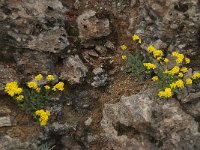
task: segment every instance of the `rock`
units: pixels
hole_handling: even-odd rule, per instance
[[[161,39],[167,43],[173,43],[176,49],[179,48],[179,50],[188,49],[189,44],[189,48],[196,49],[198,49],[197,43],[196,37],[198,36],[199,26],[200,24],[198,20],[200,19],[200,12],[196,10],[198,10],[198,0],[189,1],[187,0],[167,0],[157,1],[151,0],[143,1],[145,0],[140,0],[140,7],[144,8],[146,9],[142,9],[140,13],[142,18],[151,18],[152,22],[151,24],[147,22],[149,21],[144,22],[144,25],[139,27],[140,28],[144,30],[146,32],[151,32],[151,36],[152,35]],[[152,41],[152,36],[148,39]],[[173,41],[172,37],[174,37]]]
[[[107,41],[105,44],[105,47],[110,50],[112,51],[116,51],[116,47],[114,45],[111,41]]]
[[[60,52],[62,50],[69,45],[69,43],[66,37],[67,37],[66,30],[65,32],[64,28],[55,28],[49,31],[45,32],[44,32],[36,37],[33,37],[31,41],[29,41],[28,46],[29,49],[32,49],[40,51],[44,51],[56,53]]]
[[[71,125],[67,123],[63,124],[57,123],[59,122],[56,122],[52,123],[52,124],[48,126],[48,129],[51,134],[53,133],[57,135],[63,135],[71,131],[75,131],[76,129],[76,125]]]
[[[95,60],[93,59],[97,59],[99,55],[94,51],[92,50],[86,50],[82,53],[84,60],[92,65],[93,65]]]
[[[5,135],[7,136],[1,136],[0,139],[0,149],[3,150],[13,150],[11,149],[20,150],[24,150],[26,149],[31,150],[35,150],[37,147],[35,143],[37,142],[33,140],[32,141],[28,140],[30,141],[20,141],[19,139],[11,138],[12,137]]]
[[[105,55],[107,51],[107,50],[104,46],[98,45],[96,45],[95,50],[102,55]]]
[[[27,52],[18,53],[15,57],[17,63],[17,67],[19,71],[23,73],[25,76],[30,75],[37,75],[38,73],[47,74],[49,73],[52,68],[53,64],[52,60],[51,60],[49,55],[41,52],[33,51],[25,51]]]
[[[11,49],[15,48],[20,49],[28,49],[42,51],[46,51],[50,52],[55,53],[59,52],[69,45],[69,44],[66,32],[66,18],[64,14],[67,10],[62,4],[59,0],[52,1],[44,0],[36,0],[34,1],[30,0],[26,1],[7,1],[1,2],[5,10],[9,12],[1,14],[4,17],[0,19],[7,18],[1,25],[0,30],[1,32],[0,37],[0,44],[8,46]]]
[[[0,90],[1,92],[4,88],[5,87],[6,83],[13,81],[18,81],[18,79],[16,69],[15,71],[12,67],[0,64],[0,75],[1,73],[0,80]]]
[[[5,127],[12,126],[10,117],[8,116],[3,116],[5,117],[0,117],[0,127]]]
[[[84,122],[86,126],[90,126],[92,122],[92,118],[90,117]]]
[[[198,123],[194,119],[194,118],[183,111],[179,103],[173,99],[165,101],[156,100],[154,96],[152,91],[145,91],[147,92],[137,94],[129,97],[122,97],[118,103],[114,104],[105,104],[103,112],[103,118],[101,122],[101,125],[105,132],[105,137],[112,146],[113,147],[117,146],[127,150],[127,146],[123,147],[125,145],[128,143],[137,143],[138,148],[161,149],[184,149],[181,147],[192,147],[198,144],[200,139],[200,135],[198,131]],[[151,142],[152,138],[153,138],[155,142]],[[147,145],[145,146],[143,145],[143,143]]]
[[[92,10],[87,10],[89,11],[86,11],[81,15],[77,18],[77,22],[79,30],[79,36],[82,40],[86,40],[90,39],[99,38],[103,36],[107,36],[111,33],[109,20],[107,19],[99,19],[95,16],[96,14],[96,12]]]
[[[93,80],[91,84],[93,87],[98,87],[105,86],[107,84],[108,80],[108,76],[105,72],[101,67],[98,68],[93,69],[93,71],[92,71],[94,75]]]
[[[64,64],[62,68],[61,69],[61,78],[62,80],[66,80],[69,81],[70,84],[73,84],[80,83],[86,75],[88,71],[87,67],[85,66],[81,60],[78,55],[74,55],[76,56],[71,56],[67,58],[63,61]]]
[[[75,140],[68,136],[63,136],[61,139],[62,144],[64,148],[62,149],[65,150],[73,150],[71,149],[76,150],[82,150],[82,149],[81,145],[77,144],[79,143],[75,141]]]
[[[192,98],[189,103],[184,103],[183,105],[187,112],[193,116],[193,117],[198,119],[199,117],[200,119],[200,96],[196,97],[198,98]]]

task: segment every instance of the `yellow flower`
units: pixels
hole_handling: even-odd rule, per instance
[[[119,47],[123,50],[126,50],[127,48],[127,46],[126,45],[122,45]]]
[[[158,76],[153,76],[152,79],[153,81],[157,81],[158,80]]]
[[[184,76],[183,73],[180,72],[178,75],[178,77],[182,78]]]
[[[179,73],[180,69],[178,66],[175,66],[175,67],[170,70],[172,71],[170,71],[172,75],[177,74]]]
[[[173,93],[172,94],[171,88],[165,88],[165,90],[164,91],[160,91],[158,94],[159,97],[166,97],[167,98],[172,97]]]
[[[151,53],[155,51],[156,49],[153,45],[149,45],[147,49],[148,52]]]
[[[185,58],[185,63],[188,64],[190,63],[190,59],[189,58]]]
[[[16,97],[17,102],[18,101],[22,101],[24,98],[24,96],[22,95],[20,95]]]
[[[163,52],[160,50],[154,50],[153,53],[154,58],[158,57],[163,56]]]
[[[64,83],[62,82],[60,82],[55,85],[54,86],[52,89],[53,91],[57,91],[58,90],[63,91],[64,89]]]
[[[175,89],[177,87],[176,82],[175,84],[174,82],[170,84],[170,88],[173,89]]]
[[[29,88],[36,89],[38,88],[38,86],[36,82],[31,81],[27,83],[27,85]]]
[[[143,63],[144,66],[148,69],[155,69],[156,67],[156,65],[151,63]]]
[[[49,91],[50,87],[49,85],[45,85],[44,87],[47,91],[48,89]]]
[[[123,61],[124,60],[128,58],[127,57],[124,53],[122,56]]]
[[[138,35],[134,34],[132,37],[133,41],[137,41],[140,45],[142,41],[141,39]]]
[[[173,56],[177,57],[179,53],[175,51],[172,52],[172,56]]]
[[[192,84],[192,79],[188,78],[186,80],[186,84],[188,85]]]
[[[43,78],[42,74],[37,74],[39,75],[35,76],[35,80],[41,80]]]
[[[47,123],[49,119],[50,113],[50,112],[46,110],[45,112],[42,108],[41,110],[37,110],[35,113],[37,117],[38,115],[40,118],[39,117],[40,124],[41,126],[45,126]]]
[[[183,60],[184,57],[177,57],[176,62],[179,64],[181,64]],[[182,55],[184,54],[179,54]]]
[[[168,63],[169,61],[166,57],[164,60],[165,63]]]
[[[19,88],[17,82],[10,82],[8,83],[7,83],[4,89],[5,92],[12,97],[17,94],[21,94],[23,92],[22,88]]]
[[[184,73],[188,72],[188,68],[184,67],[183,68],[182,66],[181,71]]]
[[[36,88],[36,92],[38,92],[38,94],[41,90],[41,88]]]
[[[159,61],[163,58],[161,57],[160,57],[155,58]]]
[[[164,97],[172,97],[173,94],[172,93],[171,88],[165,88],[165,92],[166,96]]]
[[[45,78],[49,81],[51,81],[55,79],[53,75],[49,75]]]
[[[197,72],[193,74],[192,77],[193,79],[197,79],[200,78],[200,72]]]
[[[180,79],[176,81],[176,86],[179,88],[184,88],[184,82]]]

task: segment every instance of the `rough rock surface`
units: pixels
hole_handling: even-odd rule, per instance
[[[150,93],[145,93],[138,94],[128,97],[122,97],[118,103],[114,104],[106,104],[103,111],[103,118],[101,122],[101,125],[105,131],[105,135],[111,143],[117,143],[119,147],[125,148],[127,144],[127,148],[130,141],[135,143],[135,139],[141,146],[143,142],[151,144],[152,148],[149,147],[149,149],[161,148],[162,149],[184,149],[183,146],[190,149],[198,145],[200,139],[200,135],[198,131],[198,123],[189,115],[183,111],[180,107],[179,103],[173,99],[163,102],[158,102],[150,96]],[[150,142],[153,138],[155,142]],[[139,137],[144,137],[140,140]]]
[[[0,91],[1,91],[3,90],[6,83],[13,81],[18,81],[17,74],[16,70],[15,70],[11,67],[4,65],[0,64],[0,75],[1,73],[0,80]]]
[[[6,45],[11,47],[20,48],[28,48],[33,50],[53,52],[54,53],[58,52],[62,50],[69,45],[65,29],[66,23],[66,17],[62,14],[68,10],[63,7],[62,3],[58,0],[54,1],[43,0],[13,1],[10,0],[6,1],[2,0],[0,6],[3,9],[0,9],[1,21],[5,22],[0,26],[0,35],[1,39],[0,41],[0,45]]]
[[[96,12],[92,10],[90,10],[85,12],[77,18],[77,22],[79,30],[79,37],[84,40],[90,39],[93,38],[98,38],[100,37],[109,35],[111,31],[110,28],[110,24],[108,19],[99,19],[95,16]]]
[[[84,79],[82,78],[86,77],[86,74],[88,71],[87,67],[85,66],[81,60],[78,55],[74,55],[76,56],[71,56],[65,59],[64,62],[63,67],[61,69],[61,79],[69,81],[72,84],[79,83]]]

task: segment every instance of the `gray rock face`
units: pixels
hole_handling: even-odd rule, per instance
[[[6,127],[11,126],[11,120],[9,116],[2,116],[4,117],[0,117],[0,127],[3,127],[8,126]]]
[[[198,0],[192,0],[194,1],[186,0],[169,0],[155,1],[151,0],[143,1],[145,0],[140,0],[141,4],[146,6],[146,14],[148,11],[148,13],[154,24],[154,26],[152,26],[152,30],[159,38],[164,40],[168,42],[172,42],[172,38],[173,38],[173,42],[176,48],[183,49],[187,48],[188,46],[191,48],[197,48],[197,38],[199,33],[198,29],[200,24],[198,20],[200,19],[200,14],[198,10]],[[147,18],[147,16],[144,17]]]
[[[196,145],[199,141],[198,123],[189,115],[184,112],[180,107],[179,103],[174,100],[174,99],[163,102],[156,102],[156,99],[151,97],[149,92],[146,93],[138,94],[127,97],[122,97],[118,103],[114,104],[106,104],[103,111],[103,118],[101,124],[105,132],[105,136],[113,143],[117,143],[120,147],[127,148],[122,146],[129,144],[127,143],[134,142],[139,143],[139,148],[143,149],[142,148],[141,143],[150,144],[149,149],[155,149],[159,148],[168,149],[183,149],[182,146],[187,147],[191,147]],[[152,137],[156,142],[150,142]],[[143,137],[143,139],[138,139],[138,137]],[[163,146],[158,146],[160,142]]]
[[[104,69],[103,69],[100,67],[93,69],[93,71],[92,71],[94,75],[93,80],[91,84],[93,87],[98,87],[105,86],[107,84],[108,80],[108,76],[105,72]]]
[[[20,150],[26,150],[24,149],[34,150],[36,149],[36,145],[35,142],[30,141],[24,142],[23,142],[18,139],[11,138],[10,136],[1,136],[0,139],[0,149],[3,150],[13,150],[11,149]]]
[[[48,55],[40,52],[34,51],[26,51],[28,52],[18,53],[15,57],[17,58],[15,58],[16,60],[18,69],[25,75],[35,75],[39,73],[42,73],[47,74],[50,70],[52,65],[52,61]]]
[[[76,56],[71,56],[67,58],[64,60],[64,64],[62,68],[61,69],[61,79],[66,80],[70,82],[70,84],[74,84],[79,83],[81,82],[81,78],[82,80],[86,75],[86,74],[88,71],[87,67],[85,66],[81,60],[78,55],[74,55]]]
[[[110,28],[110,24],[108,19],[99,19],[95,16],[96,12],[92,10],[88,10],[90,11],[86,11],[81,15],[77,18],[77,22],[79,30],[79,37],[83,40],[91,39],[109,35],[111,31]]]
[[[66,19],[63,13],[67,11],[67,9],[63,7],[61,2],[58,0],[53,1],[43,0],[37,0],[33,1],[31,0],[13,1],[9,0],[7,1],[3,1],[1,4],[3,8],[0,11],[1,20],[4,22],[0,28],[0,44],[9,46],[17,48],[28,48],[34,50],[42,51],[46,51],[56,53],[62,50],[69,45],[65,29]]]
[[[0,80],[0,90],[1,92],[4,88],[6,84],[7,83],[13,81],[18,81],[17,74],[17,72],[12,68],[8,66],[2,65],[0,63],[0,75],[1,73]]]

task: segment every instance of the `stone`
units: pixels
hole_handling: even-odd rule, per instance
[[[111,33],[109,20],[107,18],[103,19],[98,19],[96,16],[96,12],[92,10],[87,10],[89,11],[86,11],[77,18],[77,22],[79,30],[79,37],[83,40],[93,39],[98,38],[105,36],[107,36]]]
[[[25,51],[27,52],[18,53],[15,57],[17,63],[17,67],[19,71],[23,73],[25,76],[32,75],[36,75],[40,73],[44,74],[48,74],[52,68],[53,64],[52,64],[53,62],[48,54],[46,54],[41,52],[35,51]]]
[[[70,137],[68,136],[64,136],[61,138],[61,142],[64,148],[63,149],[63,150],[67,150],[71,149],[76,150],[81,150],[82,149],[81,145],[77,144],[79,143]]]
[[[63,29],[65,28],[60,28],[56,29],[56,28],[49,31],[45,32],[44,32],[36,37],[33,37],[31,41],[28,42],[28,48],[40,51],[45,51],[54,53],[58,53],[59,52],[65,48],[69,45],[69,43],[66,37],[67,35],[65,30]]]
[[[1,31],[0,36],[0,44],[7,46],[11,49],[15,48],[20,49],[28,49],[47,52],[58,53],[69,45],[68,38],[66,31],[66,23],[67,17],[63,14],[67,12],[67,10],[62,4],[59,0],[52,1],[44,0],[36,0],[34,1],[30,0],[24,1],[7,1],[1,2],[5,10],[10,10],[6,13],[0,13],[3,19],[8,18],[1,24],[0,31]]]
[[[197,51],[198,47],[198,41],[196,38],[198,35],[199,30],[199,26],[200,24],[198,20],[200,19],[200,13],[198,10],[198,5],[199,1],[197,0],[190,1],[188,0],[165,0],[157,1],[151,0],[143,1],[145,0],[140,0],[140,7],[145,8],[140,11],[141,17],[146,18],[150,17],[153,23],[149,24],[148,25],[148,21],[144,22],[144,26],[140,26],[139,28],[145,30],[145,32],[152,32],[149,34],[153,35],[158,38],[167,43],[172,43],[175,47],[175,49],[183,50],[183,51],[189,48],[196,49]],[[152,41],[152,37],[148,37],[150,38],[148,39]],[[172,41],[171,37],[175,37]]]
[[[64,80],[70,81],[69,82],[70,84],[74,84],[81,83],[82,80],[83,82],[83,78],[87,76],[86,75],[88,71],[87,67],[85,66],[81,60],[78,55],[74,55],[76,56],[70,56],[63,61],[63,67],[61,69],[61,79]]]
[[[0,149],[3,150],[13,150],[11,149],[19,150],[23,150],[27,149],[29,150],[33,150],[37,149],[36,140],[35,142],[32,138],[32,142],[31,140],[23,141],[18,140],[20,139],[14,138],[9,137],[11,136],[6,135],[4,136],[0,136]]]
[[[128,148],[123,146],[128,144],[126,143],[136,143],[138,149],[143,147],[151,149],[182,149],[183,145],[186,147],[192,147],[198,145],[200,138],[198,138],[200,135],[198,131],[198,124],[193,117],[183,111],[179,103],[174,99],[172,99],[165,101],[157,99],[152,95],[156,92],[150,90],[127,97],[123,96],[120,101],[114,104],[105,104],[103,111],[103,118],[101,122],[101,125],[105,133],[103,134],[113,148],[117,145],[118,147],[123,147],[124,150]],[[151,142],[152,138],[153,138],[155,142]],[[160,146],[159,142],[163,143]],[[145,145],[144,147],[143,142]],[[150,145],[147,147],[145,146]]]
[[[116,47],[115,46],[111,41],[107,41],[105,44],[105,47],[110,50],[112,51],[116,51]]]
[[[6,84],[7,83],[13,81],[18,81],[18,76],[16,70],[14,70],[11,66],[7,65],[3,64],[5,65],[0,64],[0,75],[1,73],[0,80],[0,90],[1,92],[4,88]]]
[[[92,122],[92,118],[90,117],[83,123],[87,126],[90,126]]]
[[[108,76],[105,72],[104,69],[103,69],[100,67],[93,69],[93,71],[92,71],[94,75],[93,78],[91,85],[94,87],[98,87],[105,86],[108,82]]]
[[[7,127],[12,126],[10,117],[8,116],[2,116],[4,117],[0,117],[0,127]]]

